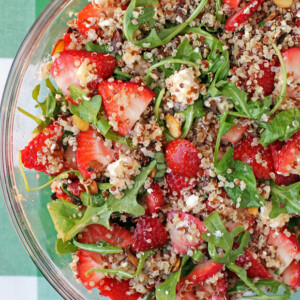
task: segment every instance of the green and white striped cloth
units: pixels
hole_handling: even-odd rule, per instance
[[[38,270],[25,251],[15,232],[6,210],[2,196],[0,193],[0,239],[1,243],[0,250],[0,288],[1,294],[0,299],[5,300],[58,300],[62,299],[59,295]],[[35,19],[50,0],[0,0],[0,97],[2,97],[2,93],[11,64],[16,53],[22,41]]]

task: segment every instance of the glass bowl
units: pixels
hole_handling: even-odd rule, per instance
[[[82,285],[78,283],[69,266],[71,259],[70,255],[59,256],[55,251],[55,244],[57,237],[52,221],[46,207],[46,203],[50,200],[50,190],[46,189],[30,193],[26,191],[18,163],[18,151],[28,143],[32,131],[36,126],[35,122],[18,111],[16,107],[21,107],[34,115],[38,115],[39,111],[35,108],[35,103],[32,99],[32,90],[39,82],[38,72],[44,58],[51,53],[54,41],[62,37],[67,28],[66,22],[71,19],[73,12],[77,12],[88,2],[80,0],[52,0],[34,24],[20,47],[11,69],[3,96],[0,114],[1,149],[0,154],[0,175],[3,194],[8,211],[16,231],[25,249],[36,265],[48,281],[60,294],[64,299],[108,299],[100,296],[96,289],[90,294]],[[48,176],[42,175],[36,177],[37,171],[25,170],[31,188],[39,186],[48,181]],[[44,85],[41,86],[40,99],[48,93]],[[291,298],[295,300],[300,298],[300,291]]]

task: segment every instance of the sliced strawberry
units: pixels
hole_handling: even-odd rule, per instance
[[[277,256],[282,262],[282,266],[281,270],[283,270],[290,265],[290,264],[300,252],[300,248],[296,235],[292,233],[288,230],[288,229],[284,228],[282,230],[276,231],[271,229],[268,236],[267,243],[272,246],[277,247]]]
[[[234,125],[222,138],[223,141],[227,141],[233,144],[235,144],[239,142],[242,138],[245,132],[247,131],[248,125],[244,125],[238,124],[236,125]]]
[[[58,199],[62,199],[67,201],[71,203],[73,203],[73,198],[63,191],[59,186],[55,185],[54,188],[54,189],[56,196]],[[53,186],[52,187],[53,189]]]
[[[38,171],[43,172],[47,174],[55,176],[64,170],[64,158],[63,160],[64,152],[62,146],[61,139],[63,135],[63,127],[56,121],[47,126],[45,129],[32,139],[29,143],[21,152],[21,156],[24,167]]]
[[[199,153],[197,149],[194,144],[193,144],[187,140],[183,139],[175,139],[168,143],[165,153],[167,165],[174,173],[179,175],[189,177],[189,178],[193,177],[197,177],[201,161],[199,157]]]
[[[105,296],[112,300],[135,300],[139,299],[142,295],[140,293],[134,292],[131,289],[129,284],[129,280],[119,280],[115,278],[109,278],[107,277],[100,281],[100,282],[98,286],[100,291],[100,295]]]
[[[196,186],[197,182],[195,178],[188,178],[184,176],[179,175],[172,172],[170,173],[166,173],[166,180],[171,193],[174,194],[179,194],[182,192],[180,191],[191,189]]]
[[[89,30],[94,29],[96,32],[99,28],[99,23],[100,19],[112,18],[114,14],[115,9],[118,7],[118,1],[110,0],[106,1],[102,1],[100,5],[89,4],[81,10],[78,14],[78,28],[80,32],[83,36],[87,37],[88,35]]]
[[[228,231],[231,232],[237,227],[240,226],[244,226],[245,229],[243,230],[246,231],[248,230],[254,225],[255,221],[255,216],[249,213],[249,211],[247,208],[243,209],[237,208],[236,211],[237,213],[233,216],[234,221],[232,220],[227,221],[225,225]]]
[[[76,152],[74,151],[72,146],[68,146],[64,154],[65,164],[65,169],[68,170],[78,170],[76,162]]]
[[[146,200],[148,205],[149,212],[151,213],[155,213],[161,210],[161,208],[164,204],[165,203],[165,199],[163,193],[163,192],[158,183],[152,183],[150,187],[151,192],[150,190],[146,196]]]
[[[250,17],[260,6],[264,1],[265,0],[251,0],[245,7],[240,9],[234,14],[226,20],[225,25],[225,30],[229,31],[233,31],[237,29],[240,25],[246,22]]]
[[[282,55],[287,71],[287,73],[293,76],[294,80],[296,80],[300,79],[300,47],[293,47],[295,48],[291,48],[285,51]]]
[[[273,92],[274,88],[275,74],[275,72],[271,70],[271,66],[267,61],[260,64],[259,63],[260,70],[259,75],[255,77],[256,82],[257,80],[257,85],[262,87],[264,91],[264,96],[268,96],[269,95]],[[260,73],[263,72],[263,74],[260,78]],[[268,66],[267,67],[264,65],[268,64]]]
[[[266,179],[270,178],[270,173],[274,171],[273,161],[271,152],[269,147],[264,147],[259,143],[257,137],[256,139],[252,136],[247,136],[234,150],[234,157],[233,155],[234,160],[242,161],[246,163],[253,168],[254,176],[258,179]]]
[[[110,149],[105,146],[102,137],[98,134],[96,130],[90,127],[88,131],[82,131],[78,134],[77,139],[77,143],[76,160],[78,168],[82,174],[86,179],[91,177],[92,174],[96,174],[105,168],[108,164],[114,160],[114,152]]]
[[[110,244],[118,247],[125,248],[129,245],[132,245],[134,241],[133,237],[133,233],[124,228],[117,224],[111,224],[111,231],[104,226],[99,224],[94,224],[86,227],[78,236],[78,241],[81,243],[96,243],[102,240]]]
[[[298,261],[293,261],[286,269],[283,273],[283,282],[290,286],[298,288],[300,287],[300,262]]]
[[[300,176],[296,174],[291,174],[287,176],[282,175],[275,171],[276,176],[274,180],[277,185],[283,185],[287,186],[297,182],[300,181]],[[274,167],[276,167],[276,163],[278,159],[278,156],[281,150],[284,145],[284,142],[277,141],[270,144],[270,148],[271,150],[274,163]]]
[[[77,251],[77,255],[79,259],[77,263],[77,269],[78,277],[81,281],[84,286],[88,289],[91,289],[97,286],[101,280],[105,278],[105,275],[100,272],[92,272],[86,275],[85,273],[90,270],[99,268],[101,269],[105,268],[105,264],[106,266],[108,262],[107,256],[96,253],[80,249]],[[110,265],[109,263],[108,268]]]
[[[74,195],[80,198],[81,194],[81,193],[86,191],[85,187],[81,184],[79,180],[74,180],[76,181],[72,181],[69,185],[68,183],[68,190]]]
[[[245,250],[245,253],[241,255],[236,259],[235,264],[247,270],[247,276],[251,278],[255,278],[256,277],[264,279],[271,279],[272,277],[266,269],[260,262],[253,258],[253,256],[249,250]]]
[[[165,245],[168,241],[168,235],[166,230],[157,218],[153,218],[150,216],[145,215],[140,217],[138,221],[137,225],[135,229],[133,238],[134,238],[133,248],[136,252],[145,251],[159,247]]]
[[[281,173],[290,174],[290,173],[295,174],[299,174],[300,160],[300,131],[299,131],[293,135],[285,144],[280,151],[278,155],[277,160],[275,160],[275,168],[277,172]]]
[[[239,5],[241,1],[242,0],[224,0],[223,2],[224,6],[225,4],[231,7],[232,8],[237,8]]]
[[[195,266],[193,270],[186,276],[180,279],[178,286],[179,287],[187,281],[191,284],[197,284],[206,280],[222,270],[224,265],[220,263],[215,262],[212,260],[210,260],[203,263],[201,263]]]
[[[58,86],[63,92],[66,98],[76,105],[76,99],[72,99],[70,96],[69,88],[72,83],[80,87],[86,87],[93,93],[97,89],[97,85],[101,79],[107,79],[113,74],[115,67],[115,61],[114,57],[108,54],[83,51],[71,50],[61,52],[58,58],[55,59],[51,71],[52,76],[54,77]]]
[[[169,211],[167,219],[168,228],[173,247],[176,254],[185,255],[191,247],[196,247],[200,245],[203,241],[201,238],[201,234],[208,231],[207,229],[201,220],[197,218],[190,214],[184,212],[178,211]]]
[[[126,135],[136,122],[155,96],[154,92],[146,87],[136,83],[130,82],[113,81],[113,82],[106,81],[102,81],[98,86],[98,92],[101,96],[103,101],[104,108],[107,116],[113,125],[113,129],[122,135]]]

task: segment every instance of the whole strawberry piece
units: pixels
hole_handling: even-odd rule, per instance
[[[129,284],[129,280],[125,280],[125,279],[121,280],[114,278],[105,277],[104,279],[100,281],[98,287],[100,291],[100,295],[108,297],[111,300],[135,300],[139,299],[142,295],[138,292],[132,293],[132,289],[131,289]],[[130,295],[127,293],[131,291]]]
[[[148,206],[149,212],[151,213],[155,213],[161,210],[161,208],[164,204],[165,203],[165,199],[163,193],[163,192],[158,183],[152,183],[148,191],[148,194],[146,195],[146,199]]]
[[[275,168],[277,172],[287,174],[299,174],[300,162],[300,131],[299,131],[293,135],[285,144],[280,151],[276,160],[275,161]]]
[[[146,87],[136,83],[131,82],[109,81],[102,81],[98,86],[98,92],[101,96],[103,101],[103,105],[107,116],[115,131],[122,135],[126,135],[136,122],[155,96],[154,92]]]
[[[87,88],[92,94],[97,88],[98,83],[103,79],[107,79],[113,74],[115,67],[115,60],[113,56],[108,54],[91,52],[82,50],[81,51],[73,50],[61,52],[59,56],[55,60],[52,67],[51,72],[58,86],[63,92],[67,100],[74,104],[78,105],[77,99],[71,99],[69,88],[71,84],[84,88]]]
[[[183,176],[189,177],[189,178],[193,177],[197,177],[197,175],[201,161],[199,157],[199,153],[196,147],[192,143],[185,139],[175,139],[168,143],[165,153],[166,155],[166,161],[169,168],[176,174]]]
[[[133,235],[131,232],[117,224],[111,224],[111,231],[104,226],[99,224],[94,224],[86,227],[82,232],[78,234],[78,241],[81,243],[96,243],[102,240],[110,244],[118,247],[125,248],[130,245],[134,242]]]
[[[264,147],[258,142],[258,138],[251,136],[247,136],[234,150],[234,157],[233,155],[234,160],[238,160],[243,162],[247,164],[253,168],[254,176],[258,179],[267,179],[271,178],[270,173],[274,172],[273,161],[271,151],[269,147]]]
[[[90,127],[88,131],[82,131],[78,134],[77,139],[77,144],[76,158],[77,166],[82,175],[86,178],[91,178],[92,174],[96,174],[105,168],[108,164],[114,160],[114,151],[105,146],[103,139],[97,132],[96,130]]]
[[[183,212],[179,211],[169,211],[168,213],[167,224],[174,251],[176,254],[185,255],[191,247],[196,247],[202,243],[201,234],[207,231],[207,229],[201,220],[188,213]]]
[[[174,196],[175,194],[177,195],[181,193],[181,191],[191,189],[194,187],[195,187],[197,182],[195,178],[188,178],[184,176],[179,175],[172,172],[170,173],[166,173],[166,180],[170,191]]]
[[[23,165],[27,168],[46,173],[47,174],[55,176],[64,170],[64,152],[62,146],[61,139],[63,135],[63,129],[59,122],[55,121],[47,126],[45,129],[32,139],[29,143],[21,152],[21,156]]]
[[[159,247],[165,245],[168,241],[168,235],[166,230],[157,218],[153,218],[150,216],[145,215],[140,217],[137,224],[135,229],[133,238],[134,238],[133,248],[136,252],[145,251]]]

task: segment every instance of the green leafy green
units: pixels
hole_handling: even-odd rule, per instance
[[[203,252],[202,254],[201,250],[197,249],[196,250],[193,255],[192,258],[193,261],[196,262],[200,262],[203,258]]]
[[[101,45],[90,42],[89,42],[85,44],[85,50],[92,52],[103,53],[112,53],[108,50],[108,46],[107,44],[103,44]]]
[[[90,99],[83,90],[83,89],[79,87],[74,84],[71,84],[69,87],[70,95],[75,102],[79,104],[82,102],[80,101],[89,101]]]
[[[173,273],[161,284],[156,287],[155,294],[157,300],[176,300],[176,288],[177,284],[180,280],[183,267],[189,259],[189,255],[185,255],[187,256],[184,256],[181,262],[181,266],[180,266],[179,270],[174,273]]]
[[[79,249],[70,242],[69,241],[65,242],[64,243],[62,239],[58,239],[56,242],[56,253],[62,255],[73,253],[74,253]]]
[[[82,89],[76,87],[76,90],[79,89],[81,90],[80,94],[76,93],[77,97],[76,99],[80,99],[82,100],[79,106],[75,105],[71,105],[70,108],[71,113],[75,115],[89,123],[96,124],[97,122],[97,116],[102,104],[102,99],[100,95],[97,95],[91,98],[87,97]],[[82,95],[85,95],[84,98],[81,98]],[[70,91],[72,86],[75,86],[71,84],[70,89]],[[73,92],[73,97],[75,94],[75,92]]]
[[[284,111],[277,114],[272,120],[269,124],[259,124],[265,129],[261,134],[260,142],[264,147],[277,140],[284,141],[290,137],[300,129],[300,111],[296,108]]]
[[[256,287],[261,289],[265,289],[268,293],[267,295],[251,295],[243,296],[243,298],[260,299],[289,299],[291,295],[291,292],[287,285],[284,284],[284,283],[269,279],[261,279],[258,281],[253,283]],[[242,292],[246,292],[249,288],[244,282],[240,281],[236,283],[234,288],[227,292],[229,295]],[[282,291],[281,293],[279,292]]]
[[[155,27],[155,19],[153,18],[155,13],[155,8],[151,5],[157,4],[159,0],[132,0],[129,5],[126,11],[123,22],[123,31],[126,38],[134,44],[142,48],[154,48],[165,44],[172,40],[176,36],[181,32],[197,17],[204,7],[208,0],[202,0],[198,6],[187,20],[180,25],[174,26],[168,28],[164,28],[158,31]],[[150,27],[150,31],[149,35],[145,38],[138,40],[135,37],[135,32],[139,29],[141,25],[145,25]],[[138,18],[134,18],[134,11],[140,12]],[[140,10],[136,10],[136,8],[142,8],[142,14]]]
[[[81,243],[73,239],[72,242],[73,245],[79,248],[87,251],[94,252],[102,254],[111,254],[122,253],[123,251],[123,249],[112,245],[104,241],[100,241],[99,243],[90,243],[92,244]]]
[[[216,19],[222,23],[226,22],[225,21],[225,17],[224,13],[221,13],[220,15],[221,10],[222,0],[216,0]]]
[[[200,236],[208,243],[208,251],[211,258],[215,261],[219,263],[223,263],[227,266],[234,263],[238,256],[244,254],[245,247],[247,247],[250,240],[250,235],[248,231],[245,232],[238,248],[234,250],[232,249],[234,242],[234,238],[242,232],[243,232],[244,228],[243,226],[239,226],[235,228],[229,233],[226,228],[222,222],[220,217],[217,212],[213,212],[204,220],[204,224],[209,231],[209,233],[204,233]],[[218,247],[224,250],[223,256],[219,256],[216,247]]]
[[[149,250],[144,252],[143,252],[139,261],[136,272],[133,274],[129,273],[119,269],[93,269],[89,270],[85,273],[86,275],[92,272],[100,272],[106,275],[112,274],[117,276],[121,278],[122,279],[127,278],[131,278],[138,277],[144,265],[144,264],[148,257],[154,254],[154,252],[153,250]]]
[[[113,187],[115,185],[108,183],[99,183],[97,184],[99,189],[102,190],[107,190]]]
[[[300,182],[298,182],[288,186],[278,186],[275,182],[271,181],[271,193],[272,205],[272,209],[269,215],[270,219],[275,218],[282,213],[293,214],[300,215]]]
[[[63,200],[51,201],[47,206],[56,229],[61,238],[65,241],[72,239],[73,237],[87,226],[91,224],[100,224],[108,228],[110,228],[109,220],[112,213],[116,212],[127,213],[137,216],[142,216],[145,212],[144,208],[137,202],[137,196],[140,189],[143,185],[151,171],[157,163],[153,160],[148,166],[141,168],[140,174],[135,177],[134,180],[135,184],[132,188],[125,191],[124,196],[120,199],[115,198],[114,196],[110,195],[105,203],[101,207],[88,205],[85,211],[79,211],[77,206]],[[86,202],[85,198],[84,193],[81,201]]]
[[[96,207],[100,207],[105,204],[105,200],[101,192],[95,195],[90,195],[90,194],[86,192],[82,192],[80,198],[81,196],[81,200],[83,204],[83,205],[88,206]]]
[[[264,199],[258,194],[256,185],[256,181],[255,177],[253,173],[252,167],[243,162],[234,160],[233,155],[234,151],[233,148],[229,148],[226,153],[222,159],[218,164],[216,168],[216,174],[223,176],[218,178],[225,178],[226,180],[224,188],[228,194],[235,204],[239,204],[239,208],[254,207],[262,207],[265,203]],[[239,186],[233,181],[238,179],[246,186]],[[228,186],[229,182],[232,186]]]
[[[203,106],[203,101],[201,100],[199,100],[194,103],[194,104],[190,106],[181,113],[183,113],[185,117],[185,121],[182,128],[182,133],[180,137],[181,138],[185,138],[190,130],[195,120],[196,119],[200,118],[205,115],[205,112]]]
[[[163,180],[165,175],[165,173],[167,169],[166,161],[165,156],[163,152],[157,152],[159,153],[155,153],[154,156],[156,163],[156,173],[154,177],[154,181],[157,182],[159,182]]]

